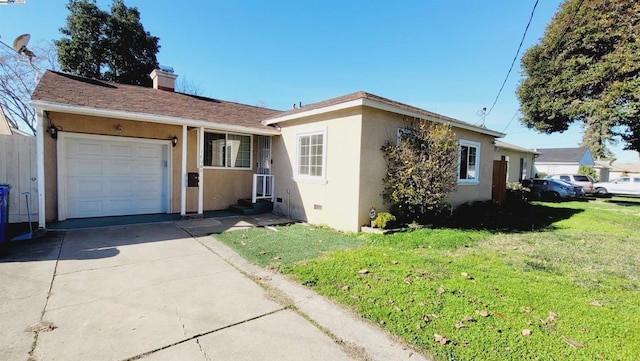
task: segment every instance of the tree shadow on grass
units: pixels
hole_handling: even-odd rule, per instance
[[[557,207],[552,207],[540,204],[534,204],[526,202],[519,202],[503,204],[498,204],[491,201],[462,204],[452,214],[441,226],[445,227],[497,231],[505,233],[518,233],[532,231],[555,229],[554,223],[571,217],[576,214],[584,211],[580,209]]]

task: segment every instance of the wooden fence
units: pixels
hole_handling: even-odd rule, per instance
[[[29,192],[31,219],[32,222],[38,222],[37,166],[36,165],[36,141],[35,137],[16,135],[0,135],[0,184],[6,184],[11,185],[9,201],[9,223],[18,223],[27,222],[27,207],[24,193]]]

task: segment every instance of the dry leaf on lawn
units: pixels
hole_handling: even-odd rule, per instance
[[[435,341],[443,345],[447,344],[449,341],[445,336],[438,334],[434,334],[434,337]]]
[[[522,330],[522,335],[526,337],[527,337],[531,336],[532,332],[530,329],[526,329]]]
[[[362,269],[357,272],[359,274],[368,274],[369,272],[369,270],[367,269]]]
[[[473,317],[469,316],[465,316],[464,318],[463,316],[462,322],[474,322],[476,321]]]
[[[446,291],[443,286],[440,286],[438,289],[438,294],[440,294],[440,295],[445,293]]]
[[[584,345],[580,343],[565,336],[562,336],[563,341],[575,348],[580,348],[584,347]]]
[[[476,310],[475,313],[483,317],[488,317],[489,315],[489,313],[487,311],[483,310]]]
[[[464,328],[467,327],[463,322],[459,321],[455,324],[456,329]]]

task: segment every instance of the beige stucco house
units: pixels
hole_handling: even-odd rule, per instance
[[[175,74],[157,69],[151,75],[154,80],[154,89],[93,80],[50,71],[43,76],[31,99],[38,121],[37,152],[38,156],[39,224],[43,229],[47,222],[75,218],[154,213],[201,214],[205,211],[225,209],[244,198],[273,202],[273,212],[315,224],[324,224],[343,231],[357,231],[368,222],[370,207],[385,210],[380,194],[386,165],[380,149],[385,142],[397,139],[400,130],[415,120],[446,123],[452,126],[460,145],[458,187],[449,200],[454,206],[469,201],[491,199],[494,140],[504,134],[364,92],[359,92],[286,111],[280,111],[173,92]]]
[[[501,141],[496,140],[494,146],[495,144],[494,160],[503,160],[507,162],[507,183],[519,182],[525,179],[533,178],[535,174],[535,160],[540,154],[539,152]]]

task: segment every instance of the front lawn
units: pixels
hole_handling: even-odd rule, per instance
[[[486,230],[428,229],[385,236],[366,234],[343,234],[323,228],[298,225],[277,228],[277,233],[267,229],[231,232],[215,236],[255,263],[292,274],[303,284],[351,308],[359,314],[441,360],[565,359],[570,360],[637,360],[640,353],[640,240],[640,204],[622,205],[600,202],[536,203],[531,221],[534,231],[491,232]]]

